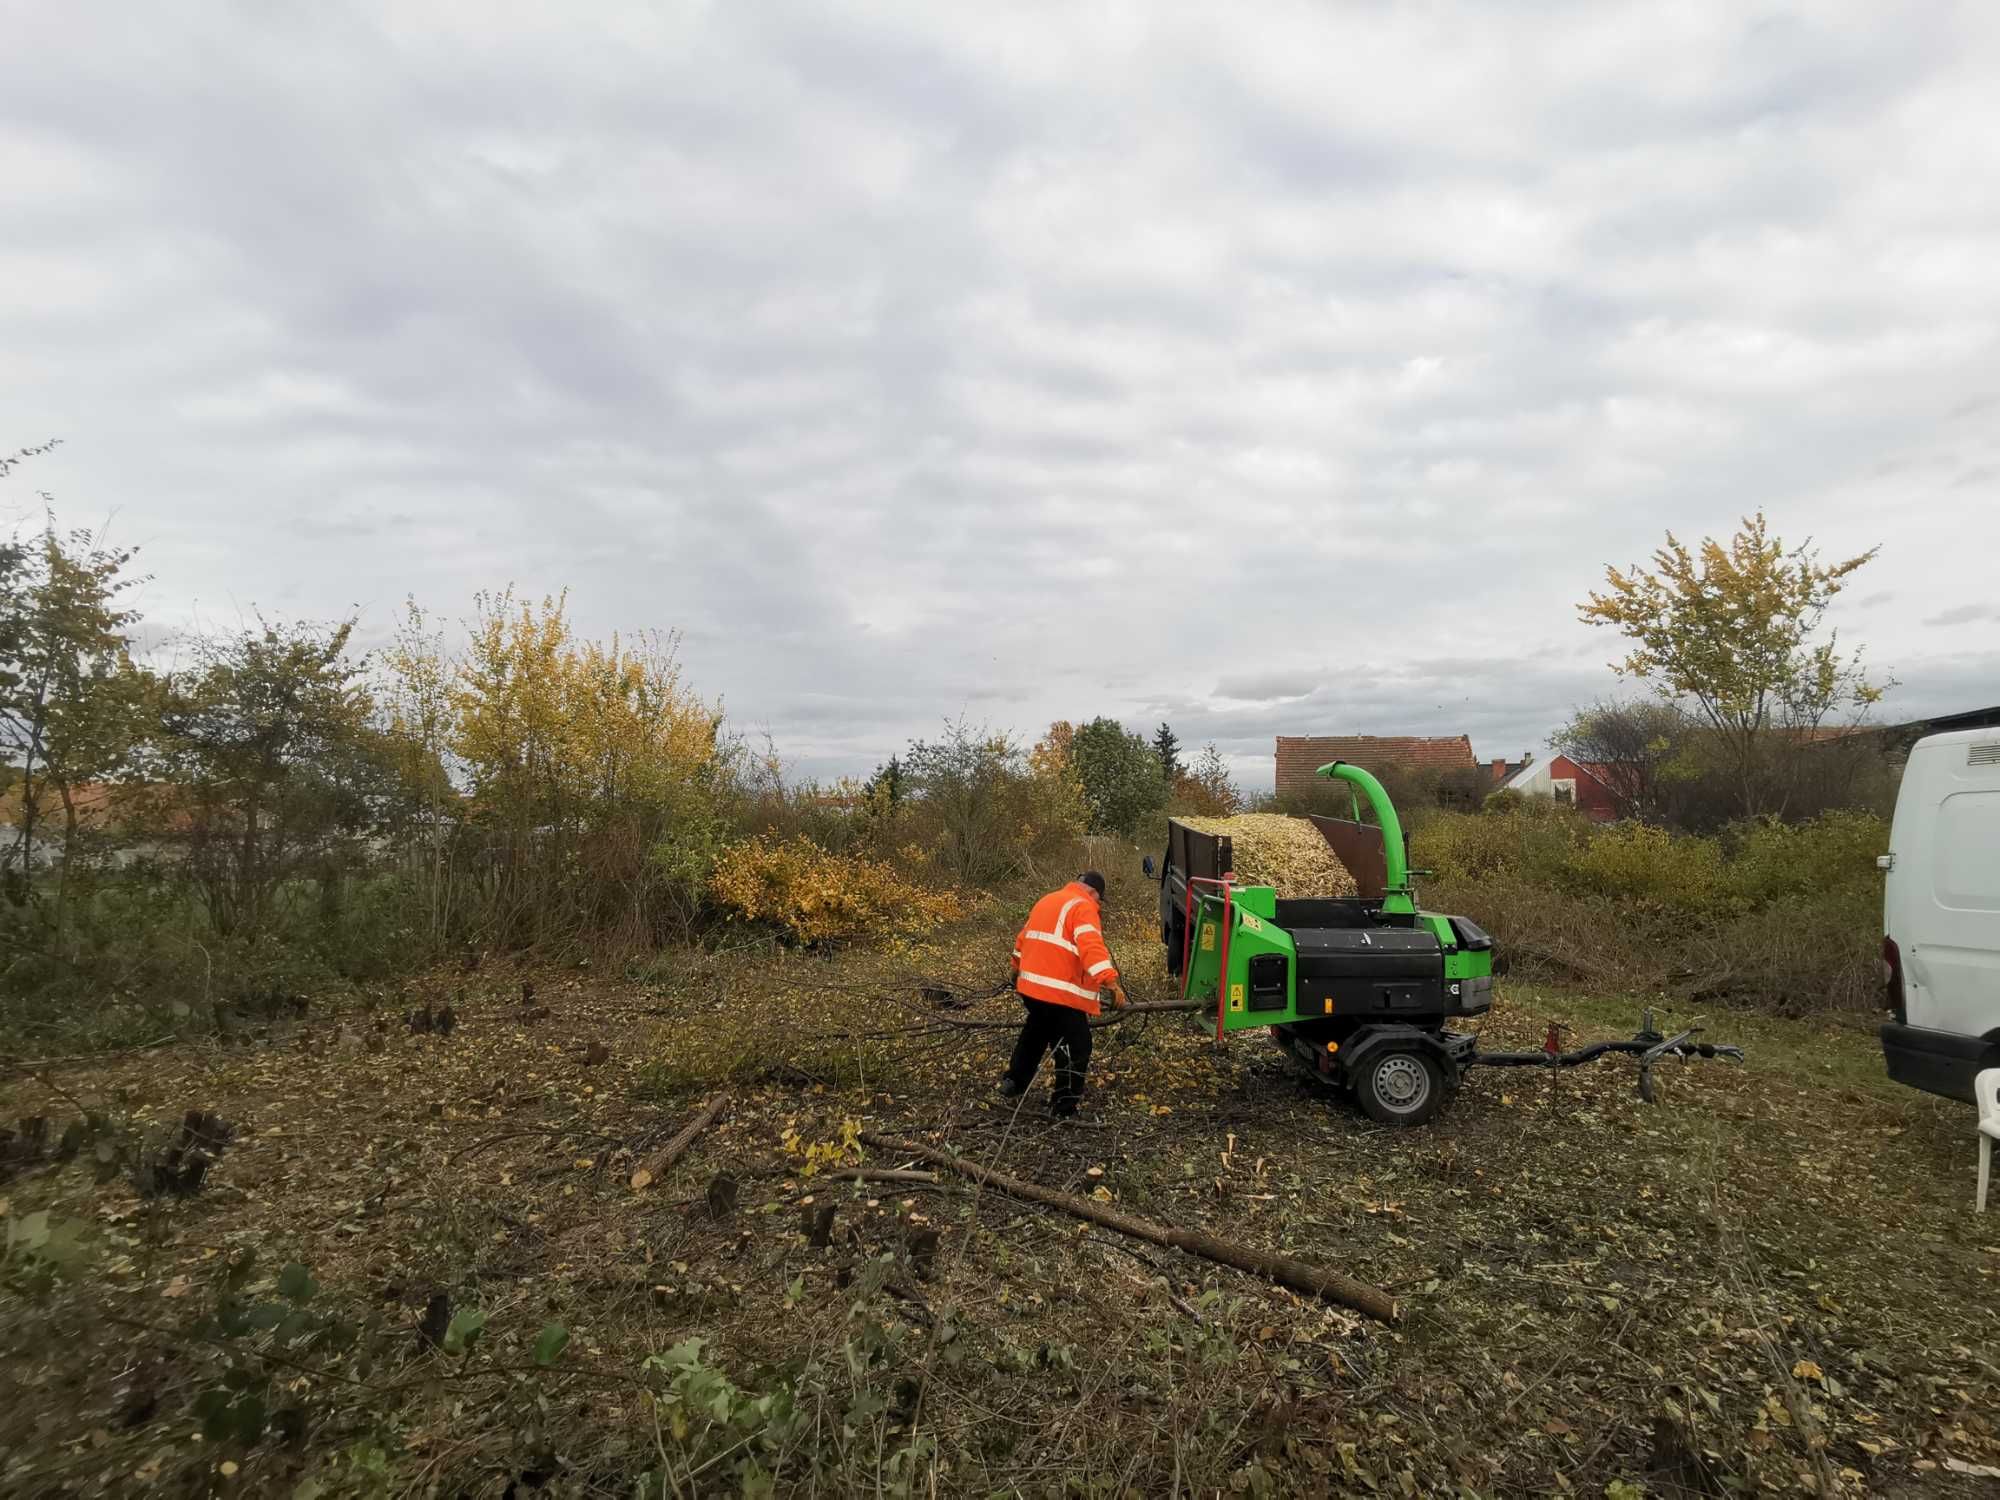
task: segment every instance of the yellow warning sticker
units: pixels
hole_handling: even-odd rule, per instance
[[[1230,993],[1229,1009],[1233,1012],[1243,1012],[1245,1001],[1244,988],[1243,984],[1231,984]]]
[[[1259,932],[1263,930],[1261,921],[1258,917],[1245,913],[1242,918],[1242,924],[1245,929],[1254,932]]]
[[[1214,947],[1215,930],[1213,926],[1204,925],[1201,932],[1200,945],[1201,951],[1212,951]]]

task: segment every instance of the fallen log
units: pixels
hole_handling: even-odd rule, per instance
[[[1125,1214],[1096,1202],[1003,1174],[951,1154],[870,1131],[862,1131],[860,1141],[886,1153],[917,1158],[1023,1200],[1046,1205],[1142,1241],[1178,1249],[1277,1282],[1299,1292],[1322,1297],[1385,1323],[1397,1319],[1396,1300],[1383,1290],[1308,1262],[1243,1246],[1202,1231],[1189,1230]]]
[[[686,1150],[694,1140],[721,1112],[726,1101],[726,1094],[718,1094],[707,1103],[697,1115],[657,1152],[643,1162],[630,1178],[630,1186],[635,1191],[642,1190],[661,1176]]]

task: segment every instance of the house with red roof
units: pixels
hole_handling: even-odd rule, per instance
[[[1611,769],[1603,765],[1578,761],[1558,752],[1545,760],[1532,761],[1515,771],[1501,782],[1498,789],[1526,796],[1546,797],[1575,807],[1596,822],[1614,822],[1621,814]]]

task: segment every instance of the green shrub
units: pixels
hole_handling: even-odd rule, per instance
[[[1725,829],[1723,839],[1731,848],[1728,870],[1730,889],[1739,900],[1754,907],[1782,900],[1806,898],[1835,886],[1863,886],[1879,902],[1880,889],[1874,860],[1887,849],[1887,828],[1882,819],[1870,813],[1836,811],[1804,823],[1788,825],[1769,819]]]
[[[1637,823],[1623,823],[1595,831],[1578,845],[1569,866],[1569,889],[1591,892],[1622,902],[1691,915],[1715,915],[1722,905],[1723,885],[1722,849],[1714,839],[1672,835],[1665,830]]]
[[[1599,826],[1553,804],[1530,802],[1477,815],[1432,814],[1413,841],[1413,862],[1436,871],[1423,892],[1426,906],[1466,914],[1496,934],[1502,968],[1513,975],[1751,1004],[1790,1015],[1833,1006],[1863,1010],[1875,1004],[1881,892],[1873,861],[1887,846],[1887,824],[1868,813],[1834,812],[1794,826],[1768,821],[1732,826],[1715,835],[1678,834],[1634,822]]]
[[[1556,884],[1569,884],[1568,872],[1581,845],[1593,834],[1593,825],[1574,812],[1549,801],[1533,801],[1499,813],[1478,815],[1448,811],[1435,812],[1411,835],[1413,862],[1447,880],[1476,878],[1502,871],[1516,871]]]

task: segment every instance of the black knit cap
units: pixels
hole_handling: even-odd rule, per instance
[[[1102,874],[1094,870],[1087,870],[1078,877],[1078,882],[1090,887],[1101,897],[1106,893],[1106,883]]]

